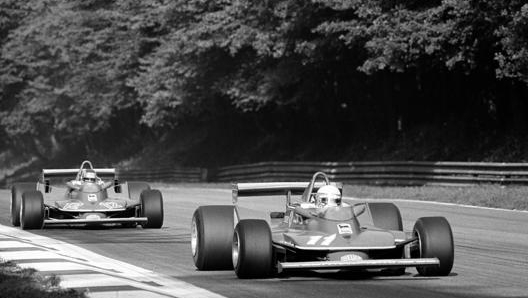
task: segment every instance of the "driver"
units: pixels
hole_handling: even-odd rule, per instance
[[[97,184],[98,185],[103,189],[105,189],[112,185],[112,182],[106,182],[106,183],[99,178],[97,176],[96,172],[92,169],[86,169],[82,171],[81,179],[79,180],[74,180],[67,182],[67,185],[70,193],[73,191],[78,191],[80,190],[82,185],[89,183]]]
[[[342,196],[340,190],[336,186],[332,185],[325,185],[320,187],[317,192],[315,196],[315,203],[318,208],[337,207],[341,206]]]
[[[103,189],[105,189],[113,185],[113,182],[109,181],[105,182],[97,176],[95,171],[92,169],[86,169],[84,173],[83,174],[82,181],[85,183],[95,183],[98,185]]]
[[[96,183],[97,179],[97,176],[94,170],[92,169],[86,169],[83,174],[82,179],[83,182],[94,183]]]
[[[336,186],[332,185],[327,185],[320,187],[315,196],[316,205],[317,207],[316,216],[327,219],[336,220],[347,220],[353,217],[352,209],[348,208],[340,208],[350,206],[347,204],[342,202],[342,195],[340,191]]]
[[[339,210],[342,204],[342,196],[340,190],[336,186],[332,185],[325,185],[320,187],[315,195],[315,199],[313,203],[301,203],[301,206],[296,208],[296,213],[301,215],[305,217],[315,216],[325,218],[327,217],[329,209],[334,209],[334,211],[330,211],[330,213],[334,212]]]

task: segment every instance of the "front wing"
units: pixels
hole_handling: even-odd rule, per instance
[[[396,259],[388,258],[382,258],[378,259],[365,259],[343,260],[310,261],[278,262],[277,267],[279,273],[285,270],[299,270],[322,269],[342,269],[346,268],[365,269],[395,268],[410,267],[416,267],[439,266],[440,262],[438,258],[400,258]],[[285,248],[290,250],[299,251],[339,251],[348,250],[363,251],[367,250],[371,251],[380,250],[393,249],[397,247],[402,247],[413,242],[417,238],[412,238],[405,240],[401,240],[395,243],[395,245],[390,247],[323,247],[303,247],[288,245],[285,243],[275,243],[275,249],[281,249]],[[410,254],[404,253],[408,256]]]
[[[346,268],[369,269],[383,268],[398,267],[437,266],[441,263],[438,258],[421,258],[417,259],[381,259],[363,260],[341,261],[321,261],[299,262],[278,262],[278,272],[280,273],[284,270],[295,269],[299,270],[314,269],[337,269]]]
[[[73,224],[98,224],[121,223],[128,223],[132,222],[139,223],[145,223],[148,221],[147,217],[131,217],[127,218],[110,218],[88,219],[44,219],[44,226],[56,225]]]
[[[91,210],[65,210],[52,206],[46,205],[45,211],[44,226],[60,225],[103,224],[135,223],[141,224],[147,222],[149,218],[139,216],[134,206],[124,209],[109,209],[99,210],[95,209]],[[110,217],[99,217],[95,214],[97,216],[87,216],[83,218],[60,218],[60,215],[68,215],[65,217],[74,217],[75,213],[81,214],[102,213]]]

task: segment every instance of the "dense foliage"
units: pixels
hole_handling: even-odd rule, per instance
[[[60,278],[55,275],[47,275],[38,274],[35,269],[27,268],[22,268],[18,266],[13,262],[0,260],[0,289],[1,297],[20,298],[32,297],[49,298],[83,298],[88,297],[84,292],[72,289],[65,289],[59,286]]]
[[[24,148],[45,156],[60,151],[63,146],[80,145],[89,150],[98,149],[100,139],[124,142],[146,131],[158,136],[182,125],[204,123],[214,132],[252,127],[260,134],[286,134],[293,136],[324,134],[331,141],[357,135],[391,136],[419,126],[446,127],[469,135],[478,130],[522,130],[527,128],[528,40],[528,3],[524,0],[406,0],[271,0],[267,1],[141,0],[30,0],[26,1],[0,0],[0,126],[3,145]]]

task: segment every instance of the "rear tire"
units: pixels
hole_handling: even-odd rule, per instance
[[[380,202],[378,203],[368,203],[368,205],[374,226],[381,229],[399,231],[403,231],[403,226],[401,214],[398,207],[394,203]],[[383,270],[384,273],[390,275],[397,276],[405,274],[406,269],[404,267],[400,268],[390,268]],[[404,258],[404,248],[396,248],[395,251],[386,257],[390,258]]]
[[[234,207],[227,205],[214,205],[212,206],[201,206],[196,209],[193,215],[191,226],[191,250],[194,262],[198,270],[229,270],[233,269],[232,258],[231,259],[234,224]]]
[[[141,211],[142,217],[147,217],[147,222],[142,224],[142,228],[161,228],[163,224],[164,217],[163,204],[162,193],[158,190],[144,190],[141,194],[140,199],[141,207]]]
[[[43,227],[44,219],[44,211],[43,196],[40,191],[33,190],[22,193],[22,201],[20,211],[20,222],[21,228],[25,230],[30,229],[40,229]]]
[[[414,226],[413,235],[418,238],[418,245],[411,250],[411,256],[414,258],[438,258],[440,261],[440,266],[416,267],[418,273],[424,276],[447,276],[451,271],[454,260],[454,246],[452,232],[449,222],[443,217],[422,217],[417,220]]]
[[[145,190],[150,190],[151,188],[149,184],[145,182],[127,182],[128,188],[129,198],[135,201],[139,201],[141,196],[141,193]]]
[[[255,220],[249,219],[247,220],[241,220],[237,225],[233,236],[232,253],[232,260],[236,275],[240,278],[264,278],[268,277],[272,274],[273,264],[273,254],[271,232],[268,223],[263,220]]]
[[[11,222],[13,226],[20,226],[20,213],[22,198],[22,194],[27,191],[32,191],[36,190],[36,184],[34,183],[24,182],[26,183],[16,183],[12,185],[11,192],[11,202],[10,206],[11,216]]]

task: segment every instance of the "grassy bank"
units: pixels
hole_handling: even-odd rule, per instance
[[[528,210],[528,187],[522,186],[479,185],[458,187],[452,186],[431,186],[409,187],[368,186],[362,185],[345,185],[344,195],[349,196],[363,198],[405,199],[433,201],[487,207],[500,208],[516,210]]]
[[[60,279],[54,275],[50,276],[43,276],[39,274],[33,269],[22,269],[12,262],[7,262],[0,260],[0,297],[19,298],[35,297],[44,298],[82,298],[86,297],[84,293],[79,292],[72,289],[62,289],[59,285]]]

